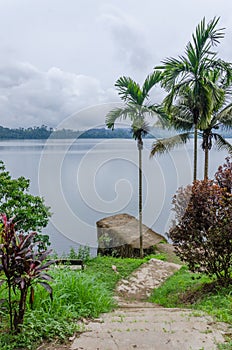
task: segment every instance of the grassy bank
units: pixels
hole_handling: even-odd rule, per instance
[[[25,349],[33,349],[43,340],[52,340],[58,337],[61,341],[72,335],[79,330],[77,320],[81,318],[89,318],[98,317],[100,313],[107,312],[113,309],[115,305],[113,298],[113,291],[118,280],[128,276],[135,269],[148,259],[123,259],[107,257],[98,257],[89,261],[84,271],[74,270],[68,267],[62,268],[53,267],[51,273],[54,279],[52,283],[54,298],[52,304],[49,297],[44,289],[37,286],[35,293],[35,302],[32,311],[28,306],[22,333],[19,335],[9,335],[8,330],[8,318],[3,304],[0,310],[0,350]],[[1,290],[0,300],[6,296],[6,290]],[[112,265],[116,265],[119,273],[115,273],[112,269]]]
[[[169,308],[175,307],[186,308],[190,308],[194,310],[200,310],[213,316],[217,321],[224,322],[232,325],[232,285],[225,287],[218,286],[212,279],[204,275],[190,273],[186,267],[182,267],[179,271],[166,280],[162,286],[155,290],[150,298],[150,301]],[[232,349],[232,338],[229,334],[227,344],[219,346],[219,349]]]
[[[43,340],[52,341],[57,338],[61,341],[65,341],[68,337],[81,330],[76,322],[82,318],[89,318],[98,317],[100,313],[107,312],[113,309],[115,305],[113,298],[113,293],[117,282],[122,278],[129,276],[133,271],[150,258],[138,259],[124,259],[108,257],[98,257],[89,261],[84,271],[78,270],[73,270],[69,267],[61,268],[53,267],[51,273],[54,279],[52,283],[54,294],[54,299],[52,303],[45,290],[38,287],[36,288],[35,299],[33,310],[28,309],[25,319],[25,323],[21,334],[13,336],[7,332],[8,322],[6,311],[3,304],[0,308],[0,350],[26,349],[35,349]],[[232,286],[225,288],[217,288],[207,276],[189,273],[186,267],[181,267],[183,268],[172,276],[159,288],[155,290],[150,300],[165,307],[185,307],[195,310],[201,310],[215,316],[217,320],[232,324]],[[232,349],[232,344],[231,342],[226,345],[222,345],[221,350]],[[115,273],[112,269],[112,265],[116,266],[119,273]],[[0,294],[0,300],[4,297],[6,290]],[[158,255],[157,258],[164,259],[164,255]]]

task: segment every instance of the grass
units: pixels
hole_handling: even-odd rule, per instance
[[[89,318],[98,317],[101,313],[110,311],[115,307],[115,303],[113,299],[113,292],[118,281],[122,278],[126,278],[143,263],[149,260],[151,256],[142,259],[125,259],[109,257],[99,257],[89,260],[84,271],[78,270],[72,270],[70,267],[60,268],[53,267],[50,274],[54,277],[53,287],[54,300],[51,304],[49,297],[44,289],[38,286],[36,287],[35,300],[33,311],[28,306],[22,333],[19,335],[10,335],[7,331],[8,322],[7,315],[2,304],[0,310],[0,350],[27,349],[34,349],[44,340],[51,341],[55,339],[59,339],[59,341],[65,341],[68,337],[81,330],[77,322],[81,318]],[[201,310],[212,315],[218,320],[232,324],[232,286],[227,288],[216,288],[208,276],[189,273],[186,267],[182,267],[179,271],[169,278],[166,281],[160,288],[156,289],[149,300],[165,307],[187,307],[196,310]],[[231,338],[227,344],[220,345],[219,350],[227,350],[232,348]],[[164,254],[153,256],[162,260],[167,260]],[[112,264],[117,267],[118,274],[112,270]],[[2,292],[2,287],[0,293],[0,299],[2,299],[6,290]]]
[[[165,307],[187,307],[198,310],[201,310],[215,317],[219,321],[220,321],[232,324],[232,286],[227,287],[220,287],[214,281],[204,274],[194,274],[189,272],[184,265],[182,268],[166,280],[164,284],[157,289],[155,289],[149,300]]]
[[[194,310],[200,310],[214,317],[218,321],[225,322],[231,325],[232,323],[232,285],[226,288],[218,286],[212,279],[203,274],[194,274],[189,272],[184,265],[180,270],[166,280],[164,284],[157,289],[154,290],[152,295],[149,300],[162,306],[171,308],[175,307],[186,308],[190,308]],[[219,345],[219,349],[222,350],[232,349],[232,342],[231,335],[228,335],[228,343]]]
[[[41,341],[46,340],[50,341],[56,338],[63,341],[76,332],[81,331],[76,321],[82,318],[91,318],[98,317],[100,313],[111,311],[116,306],[113,297],[113,293],[115,286],[119,279],[127,277],[137,268],[150,258],[138,259],[124,259],[109,257],[98,257],[88,261],[86,269],[83,271],[70,269],[68,266],[62,269],[54,267],[50,272],[54,279],[52,283],[54,298],[52,304],[46,291],[41,286],[36,286],[35,297],[35,302],[32,311],[28,306],[21,335],[11,335],[8,331],[8,320],[6,310],[3,309],[3,303],[0,309],[0,350],[26,349],[35,349]],[[0,289],[0,299],[5,298],[6,290]],[[112,269],[112,265],[117,265],[118,275]],[[159,258],[165,259],[165,255],[158,255]]]

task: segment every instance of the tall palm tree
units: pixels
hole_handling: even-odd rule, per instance
[[[205,154],[204,167],[204,179],[208,179],[209,152],[212,147],[212,141],[215,140],[215,144],[218,149],[226,149],[232,156],[232,145],[223,138],[217,130],[220,128],[224,129],[232,127],[232,103],[227,104],[228,94],[228,90],[230,93],[230,86],[225,86],[221,85],[221,95],[220,102],[214,104],[212,114],[208,120],[207,124],[198,122],[199,131],[198,134],[202,139],[201,146]],[[185,132],[169,138],[157,140],[157,141],[153,143],[151,151],[151,156],[164,153],[173,149],[178,145],[185,144],[190,138],[193,133],[192,128],[194,124],[194,119],[193,112],[191,108],[192,94],[191,90],[187,89],[183,92],[183,96],[179,96],[178,103],[174,106],[172,106],[171,124],[178,130],[182,129]]]
[[[147,76],[142,86],[141,86],[129,77],[121,77],[116,81],[115,85],[121,98],[125,104],[123,107],[116,108],[109,112],[106,117],[106,124],[108,128],[114,129],[115,123],[117,120],[121,120],[129,118],[132,122],[131,126],[134,139],[137,140],[138,153],[139,157],[139,227],[140,249],[140,257],[143,257],[143,247],[142,224],[142,160],[143,140],[143,136],[145,136],[148,131],[148,125],[146,121],[146,116],[156,114],[161,118],[161,122],[164,123],[165,118],[165,114],[159,105],[149,104],[149,94],[151,90],[156,84],[160,82],[162,76],[160,71],[156,71],[152,74]]]
[[[193,119],[194,131],[194,161],[193,180],[197,179],[197,134],[199,120],[203,124],[207,125],[209,119],[212,114],[212,103],[215,99],[217,101],[219,97],[218,87],[210,80],[210,73],[216,69],[220,72],[221,76],[224,80],[231,76],[231,65],[217,58],[216,54],[212,49],[213,46],[217,45],[224,35],[223,29],[216,29],[219,19],[215,17],[207,25],[204,18],[196,28],[195,34],[192,35],[192,41],[187,44],[185,51],[185,55],[177,58],[168,58],[163,61],[163,65],[155,68],[160,69],[163,73],[163,81],[162,85],[167,89],[168,93],[164,101],[166,108],[170,109],[174,101],[185,89],[190,88],[192,92],[191,107]]]
[[[224,149],[228,151],[232,156],[232,145],[223,137],[216,131],[220,128],[232,128],[232,102],[230,104],[226,106],[218,112],[214,113],[214,114],[206,127],[202,129],[202,148],[205,154],[204,171],[204,179],[208,179],[209,156],[209,152],[212,147],[212,141],[215,140],[216,146],[219,150]]]

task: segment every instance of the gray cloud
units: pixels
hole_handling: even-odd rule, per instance
[[[116,59],[124,66],[129,67],[129,70],[133,72],[138,72],[142,71],[143,72],[151,68],[152,57],[149,51],[149,46],[146,40],[145,33],[139,21],[133,17],[121,11],[117,8],[109,6],[106,6],[105,9],[100,17],[100,20],[102,23],[108,30],[110,34],[110,37],[113,42],[113,47]]]
[[[96,78],[88,76],[65,72],[58,68],[52,67],[46,72],[40,71],[30,64],[17,62],[0,67],[0,124],[13,127],[22,126],[24,127],[45,124],[51,126],[55,126],[69,115],[80,110],[80,109],[89,107],[93,105],[100,104],[116,100],[116,93],[111,89],[104,90],[99,82]],[[102,116],[102,121],[104,120],[104,116]]]
[[[31,0],[11,0],[0,3],[0,124],[16,127],[46,124],[50,126],[55,126],[68,116],[83,108],[111,101],[118,101],[117,93],[114,88],[114,84],[117,78],[122,75],[130,76],[141,83],[149,72],[164,58],[184,53],[185,46],[191,38],[191,34],[204,15],[208,21],[215,16],[222,16],[218,27],[226,27],[226,35],[218,49],[221,57],[231,61],[232,53],[231,41],[232,37],[231,17],[232,3],[227,0],[188,0],[165,0],[160,2],[149,0],[142,3],[131,0],[123,1],[101,0],[97,1],[93,0],[48,0],[34,1],[32,6]],[[160,96],[160,92],[153,94],[155,102]]]

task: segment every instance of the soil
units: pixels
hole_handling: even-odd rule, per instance
[[[229,332],[226,324],[214,322],[213,318],[200,312],[195,313],[191,310],[183,309],[172,309],[162,308],[146,301],[153,289],[158,287],[168,277],[181,267],[178,264],[152,259],[144,264],[131,275],[129,279],[122,279],[117,286],[115,298],[118,300],[119,308],[112,312],[107,314],[103,314],[99,319],[93,321],[83,320],[82,325],[86,331],[71,338],[67,344],[62,345],[57,343],[41,345],[37,350],[127,350],[131,349],[168,350],[217,350],[217,344],[225,341],[223,335]]]

